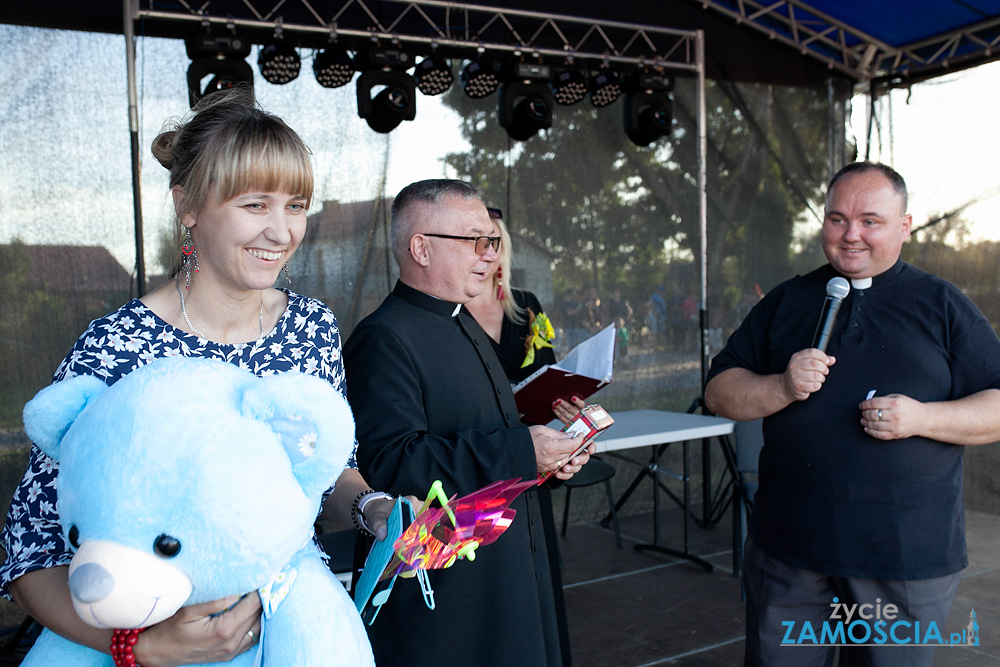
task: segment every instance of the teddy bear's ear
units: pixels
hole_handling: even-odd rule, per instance
[[[285,417],[276,417],[267,421],[272,429],[279,437],[293,465],[301,463],[309,459],[315,452],[318,439],[317,426],[309,419]]]
[[[354,421],[349,407],[344,397],[327,382],[317,377],[295,372],[288,372],[255,379],[245,390],[242,403],[242,413],[266,423],[278,435],[288,454],[295,475],[306,494],[311,496],[321,494],[332,485],[344,468],[353,449],[354,437]]]
[[[84,375],[57,382],[45,388],[26,404],[22,414],[26,433],[33,442],[48,455],[57,461],[60,457],[60,443],[66,432],[87,405],[107,390],[108,386],[96,377]]]

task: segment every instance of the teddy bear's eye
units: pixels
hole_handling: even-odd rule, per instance
[[[162,534],[154,540],[154,550],[157,554],[166,558],[173,558],[181,551],[181,543],[175,538],[166,534]]]
[[[78,527],[74,523],[71,527],[69,531],[68,536],[70,543],[75,549],[78,549],[80,545],[79,542],[79,531]]]

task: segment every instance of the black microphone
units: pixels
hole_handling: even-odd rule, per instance
[[[844,298],[848,295],[850,288],[848,281],[841,277],[834,277],[826,284],[826,298],[813,340],[812,347],[826,353],[838,312]]]

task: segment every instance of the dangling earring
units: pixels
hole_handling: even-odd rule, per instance
[[[500,302],[505,299],[505,295],[503,283],[502,278],[502,268],[498,268],[496,276],[497,282],[497,298]]]
[[[182,253],[181,264],[181,269],[184,273],[185,277],[185,288],[189,290],[191,279],[191,271],[193,267],[195,273],[199,273],[199,268],[197,254],[189,228],[185,228],[181,249]]]
[[[286,284],[290,285],[292,281],[291,281],[289,268],[286,262],[282,268]]]

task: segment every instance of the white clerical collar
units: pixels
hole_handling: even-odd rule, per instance
[[[461,310],[462,306],[462,304],[456,304],[455,308],[451,316],[456,318],[459,314]]]
[[[871,287],[873,283],[873,277],[865,277],[867,278],[852,279],[850,281],[854,289],[862,290],[867,289]]]

